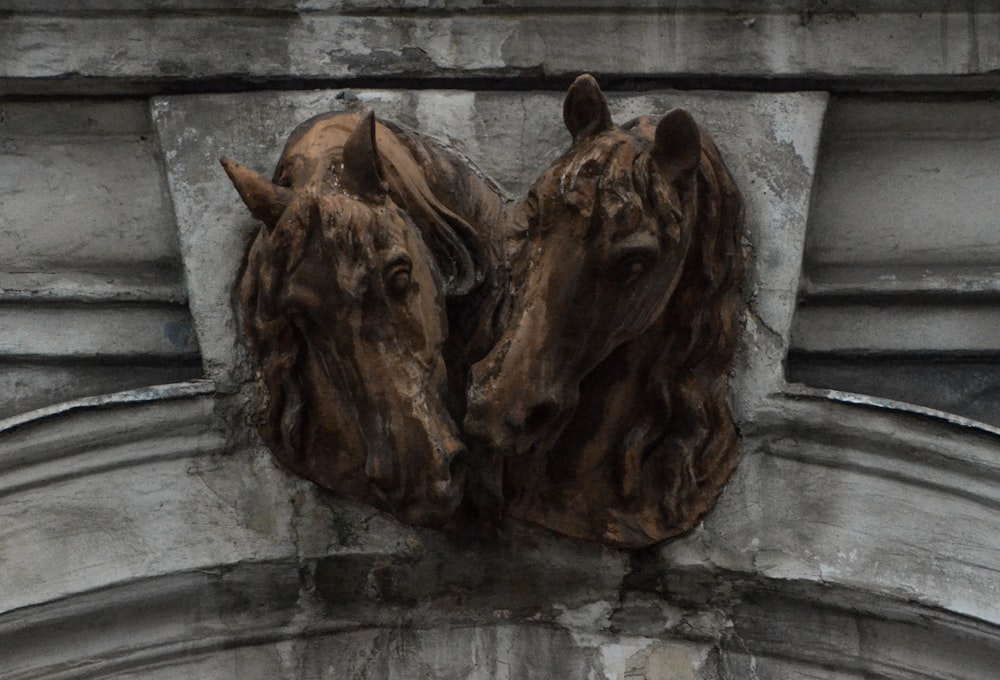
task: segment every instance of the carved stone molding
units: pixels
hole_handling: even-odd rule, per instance
[[[744,249],[742,200],[712,140],[684,109],[673,109],[657,121],[642,116],[618,127],[594,78],[581,75],[567,93],[562,114],[573,145],[519,200],[509,201],[461,156],[416,133],[356,112],[314,116],[291,133],[271,181],[232,160],[222,163],[253,216],[264,224],[250,248],[239,287],[244,329],[257,369],[259,430],[282,465],[330,489],[383,506],[409,523],[432,525],[492,521],[504,513],[564,534],[630,548],[649,545],[692,528],[719,495],[738,457],[737,433],[729,410],[727,385],[739,326]]]

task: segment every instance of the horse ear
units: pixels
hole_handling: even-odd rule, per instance
[[[572,135],[575,143],[613,128],[613,124],[607,102],[596,80],[589,73],[577,77],[570,87],[564,100],[563,117],[567,128]]]
[[[363,198],[382,200],[388,194],[376,143],[376,128],[374,111],[369,111],[362,119],[345,143],[343,150],[343,172],[342,181],[345,188]]]
[[[254,217],[265,223],[268,228],[273,228],[291,201],[292,192],[288,188],[277,186],[258,173],[224,156],[220,162],[246,205]]]
[[[702,149],[699,129],[692,116],[684,109],[672,109],[661,120],[656,128],[654,145],[651,154],[657,164],[676,178],[693,172],[699,165]]]

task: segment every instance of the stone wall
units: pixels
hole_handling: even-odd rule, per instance
[[[1000,120],[1000,13],[985,3],[895,3],[882,0],[794,3],[782,0],[646,2],[377,2],[173,0],[158,2],[8,0],[0,17],[0,385],[0,608],[0,676],[12,678],[323,678],[509,680],[992,678],[1000,664],[1000,442],[996,366]],[[338,498],[279,470],[253,434],[247,401],[249,371],[235,328],[231,288],[254,226],[217,162],[225,154],[268,174],[291,128],[315,113],[360,105],[451,144],[514,196],[570,144],[561,120],[562,92],[584,70],[599,76],[618,121],[683,105],[712,133],[745,197],[752,256],[740,356],[731,380],[744,457],[718,505],[695,532],[647,551],[618,551],[509,524],[494,541],[469,542],[400,524],[380,511]]]

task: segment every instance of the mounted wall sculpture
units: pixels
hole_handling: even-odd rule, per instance
[[[292,132],[271,181],[227,159],[222,163],[252,214],[264,224],[250,248],[239,288],[245,335],[260,378],[259,431],[281,464],[327,488],[386,508],[408,523],[452,527],[492,523],[508,516],[565,534],[621,547],[645,547],[691,529],[714,503],[738,460],[738,437],[728,406],[728,383],[741,312],[743,202],[714,144],[685,110],[673,109],[657,122],[644,116],[617,127],[595,79],[581,75],[569,89],[563,110],[574,144],[518,201],[509,201],[461,157],[412,131],[356,113],[331,113],[311,119]]]

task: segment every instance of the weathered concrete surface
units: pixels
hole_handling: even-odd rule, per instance
[[[744,433],[744,456],[723,498],[698,531],[660,549],[664,565],[702,567],[707,564],[770,578],[832,584],[915,602],[996,625],[1000,622],[1000,585],[994,577],[999,546],[996,530],[1000,468],[997,463],[998,431],[955,419],[955,424],[878,407],[876,399],[841,405],[818,396],[776,399],[769,414],[762,413],[752,430]]]
[[[372,509],[335,498],[276,469],[261,448],[232,449],[232,441],[250,431],[237,398],[214,401],[198,390],[165,402],[105,403],[0,427],[0,674],[14,678],[340,678],[645,678],[739,679],[984,678],[1000,665],[1000,592],[995,578],[1000,477],[997,431],[811,396],[788,396],[781,372],[791,327],[825,95],[658,92],[611,98],[616,121],[682,104],[711,130],[747,198],[749,242],[753,247],[749,310],[735,391],[744,437],[744,458],[721,502],[697,532],[651,552],[630,555],[513,526],[483,543],[405,527]],[[229,295],[252,225],[216,160],[226,153],[267,174],[291,128],[310,115],[358,100],[385,116],[449,141],[515,194],[569,144],[561,122],[561,94],[328,91],[161,98],[152,103],[179,227],[193,314],[201,335],[207,369],[226,391],[239,391],[247,375],[239,350]],[[89,279],[75,286],[92,299],[108,300],[118,294]],[[58,284],[37,293],[21,286],[16,299],[64,299]]]
[[[184,307],[130,307],[117,306],[113,309],[61,309],[57,307],[11,304],[5,310],[4,331],[0,338],[0,355],[18,359],[68,356],[76,358],[145,359],[158,358],[188,361],[198,357],[197,342],[190,325],[189,314]]]
[[[952,356],[1000,354],[1000,306],[994,304],[958,305],[942,300],[929,300],[923,304],[901,301],[890,304],[873,297],[863,303],[841,302],[837,304],[803,304],[797,309],[792,341],[794,349],[801,352],[859,355],[947,354]]]
[[[98,359],[96,365],[68,365],[59,361],[7,361],[0,368],[0,394],[5,395],[0,408],[0,418],[5,418],[53,404],[96,394],[104,394],[147,386],[168,384],[182,380],[194,380],[203,375],[199,356],[189,363],[176,362],[166,365],[159,364],[156,356],[146,363],[130,360],[126,366],[109,367],[107,357]],[[117,318],[112,318],[111,323],[117,324]]]
[[[120,2],[88,3],[85,13],[14,13],[0,18],[0,35],[6,48],[0,79],[10,91],[101,85],[94,81],[173,81],[199,79],[345,79],[363,77],[569,76],[584,71],[619,75],[699,77],[882,79],[901,84],[931,82],[938,88],[964,87],[961,81],[941,77],[966,75],[979,77],[973,87],[995,86],[1000,59],[1000,15],[992,5],[906,8],[888,2],[798,3],[680,3],[667,9],[650,2],[624,9],[622,2],[594,3],[584,8],[565,2],[538,3],[510,2],[485,7],[465,2],[406,3],[390,9],[373,3],[279,2],[262,7],[219,8],[219,3],[174,2],[166,12],[123,14]]]
[[[883,98],[845,98],[833,103],[825,126],[822,163],[819,169],[807,244],[807,268],[823,268],[877,265],[887,268],[902,265],[916,265],[934,269],[949,265],[996,265],[1000,260],[1000,243],[996,237],[1000,224],[1000,180],[996,172],[996,160],[1000,155],[1000,109],[995,101],[894,101]]]
[[[823,148],[807,235],[803,279],[803,299],[796,316],[789,365],[795,380],[814,385],[867,393],[931,406],[995,423],[999,422],[995,365],[1000,353],[996,340],[1000,309],[1000,180],[995,169],[1000,148],[1000,111],[993,100],[948,101],[920,99],[897,101],[881,97],[852,97],[836,100],[825,123]]]
[[[0,261],[0,386],[0,415],[6,416],[69,398],[198,377],[199,352],[187,308],[173,214],[146,103],[138,100],[0,101]]]
[[[43,271],[54,266],[82,271],[107,271],[171,266],[176,281],[179,268],[176,234],[157,149],[144,101],[106,102],[0,102],[0,178],[0,231],[5,243],[0,259],[3,271]]]

